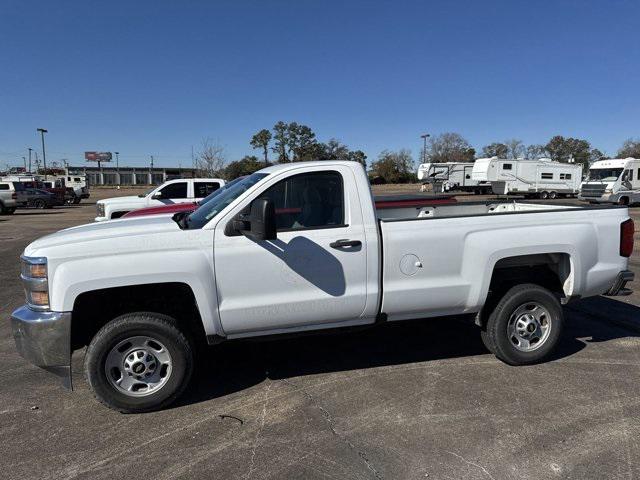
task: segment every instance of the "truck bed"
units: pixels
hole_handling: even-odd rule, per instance
[[[383,209],[377,208],[378,219],[384,221],[397,221],[421,219],[463,217],[497,214],[515,213],[571,211],[608,207],[604,206],[580,206],[569,204],[552,204],[521,201],[496,201],[492,202],[472,202],[405,207],[401,206],[393,209]]]
[[[494,267],[501,258],[537,258],[542,253],[554,256],[561,267],[559,274],[568,298],[576,291],[583,296],[597,295],[607,291],[613,278],[626,267],[626,259],[619,255],[619,227],[628,216],[626,208],[614,206],[583,206],[512,201],[508,202],[493,202],[463,203],[397,210],[394,217],[388,217],[386,211],[378,211],[383,250],[382,259],[382,311],[391,320],[478,312],[488,289]],[[529,260],[523,260],[523,264],[530,264]]]

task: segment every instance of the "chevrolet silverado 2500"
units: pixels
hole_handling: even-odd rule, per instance
[[[511,201],[388,208],[376,211],[365,171],[357,162],[325,161],[270,166],[241,180],[192,213],[123,219],[74,227],[40,238],[26,247],[21,262],[27,304],[12,313],[12,327],[18,351],[29,361],[61,376],[70,387],[71,353],[87,345],[84,369],[90,387],[101,402],[121,412],[138,412],[161,408],[176,400],[188,383],[199,343],[214,345],[224,340],[451,315],[469,315],[478,325],[484,344],[500,359],[513,366],[544,361],[558,343],[563,323],[562,304],[580,297],[627,294],[626,283],[634,277],[627,267],[633,244],[633,223],[626,207],[553,205]]]

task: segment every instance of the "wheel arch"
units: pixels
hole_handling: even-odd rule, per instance
[[[477,318],[477,323],[481,325],[486,321],[486,317],[505,292],[517,284],[529,283],[541,286],[549,290],[559,297],[563,303],[569,301],[573,295],[575,288],[576,271],[577,267],[575,257],[568,252],[557,251],[553,252],[545,252],[503,256],[493,262],[488,275],[489,279],[486,283],[481,294],[482,307]]]
[[[176,320],[178,326],[184,327],[184,333],[189,335],[197,342],[206,342],[206,334],[194,292],[188,284],[176,282],[145,284],[111,287],[86,291],[79,294],[75,299],[73,305],[71,327],[71,342],[72,350],[80,348],[88,344],[96,333],[109,321],[125,313],[142,312],[151,312],[166,315]]]

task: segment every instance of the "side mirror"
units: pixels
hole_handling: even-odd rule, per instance
[[[256,240],[273,240],[277,238],[276,229],[276,223],[275,208],[273,202],[267,199],[261,198],[252,201],[250,216],[249,214],[250,231],[243,231],[242,233]]]
[[[162,199],[162,192],[160,191],[158,191],[154,193],[151,198],[154,199]]]

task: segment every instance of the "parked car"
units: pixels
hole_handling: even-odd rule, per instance
[[[71,352],[88,344],[83,367],[90,387],[102,403],[121,412],[139,412],[166,407],[184,391],[196,361],[200,343],[214,345],[227,340],[452,315],[465,315],[474,318],[485,346],[507,365],[525,365],[546,360],[558,344],[563,326],[563,304],[585,296],[630,294],[625,285],[634,278],[627,265],[633,246],[634,226],[626,207],[537,204],[533,202],[500,201],[376,209],[364,168],[349,160],[282,164],[269,167],[246,177],[191,214],[162,215],[74,227],[40,238],[27,246],[20,261],[27,304],[12,313],[12,328],[18,351],[31,362],[61,376],[67,386],[71,385]]]
[[[199,201],[226,184],[223,179],[207,178],[197,178],[195,179],[179,179],[168,181],[163,184],[137,196],[126,196],[100,200],[96,203],[97,213],[96,221],[102,221],[120,218],[130,211],[151,206],[158,206],[177,203],[191,203]]]
[[[26,188],[18,194],[18,199],[21,200],[26,207],[31,207],[41,209],[50,208],[60,204],[57,196],[51,192],[39,189]]]
[[[127,218],[151,215],[166,214],[172,214],[184,212],[191,212],[212,200],[223,191],[246,177],[242,176],[231,181],[199,202],[179,203],[149,207],[131,211],[122,216]],[[418,208],[423,206],[450,203],[456,203],[455,197],[451,196],[445,196],[402,195],[398,196],[389,196],[375,197],[376,209],[386,209],[402,207],[411,207]]]
[[[18,206],[22,206],[23,202],[18,199],[18,195],[24,188],[19,182],[5,181],[0,181],[0,214],[13,214]]]

